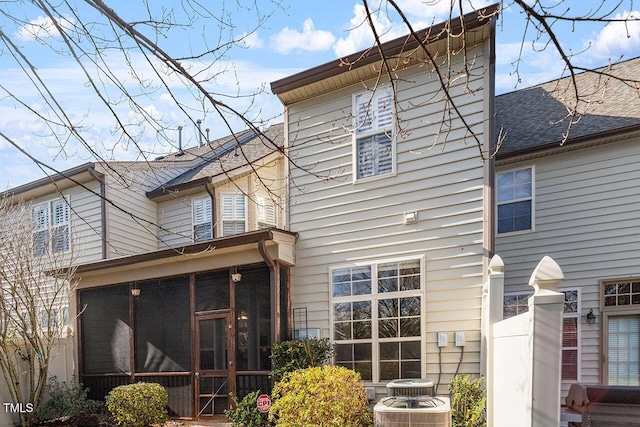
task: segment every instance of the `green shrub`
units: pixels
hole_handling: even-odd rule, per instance
[[[168,420],[168,416],[166,406],[168,402],[168,396],[166,391],[161,385],[154,383],[150,383],[138,382],[138,383],[120,386],[115,388],[107,395],[106,400],[107,406],[119,425],[127,427],[141,427],[156,423],[162,423]]]
[[[311,367],[318,367],[328,363],[333,355],[333,348],[328,339],[307,339],[305,340],[294,340],[277,343],[273,345],[271,354],[272,370],[272,376],[275,381],[280,381],[285,374],[300,369]]]
[[[259,411],[257,407],[257,400],[261,393],[259,390],[246,395],[242,400],[238,400],[237,396],[231,394],[234,409],[225,411],[225,415],[231,420],[233,427],[266,427],[270,425],[267,414]]]
[[[449,388],[451,396],[451,403],[453,427],[482,427],[486,426],[486,398],[485,381],[483,377],[472,380],[469,375],[454,377]]]
[[[284,376],[282,380],[276,384],[272,393],[274,400],[269,413],[269,419],[275,422],[276,426],[293,427],[333,426],[356,427],[371,426],[371,414],[369,410],[368,397],[359,374],[343,367],[335,366],[323,366],[303,369],[292,372]]]
[[[35,419],[39,421],[55,420],[60,419],[71,419],[84,412],[86,408],[90,406],[93,401],[87,399],[88,390],[80,384],[77,385],[63,381],[59,381],[55,375],[48,379],[45,392],[47,397],[46,401],[36,412]]]

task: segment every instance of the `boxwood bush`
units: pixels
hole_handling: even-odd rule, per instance
[[[107,406],[120,426],[129,427],[143,427],[152,424],[158,424],[163,423],[168,420],[168,415],[166,407],[168,400],[168,396],[166,390],[160,384],[152,383],[139,382],[133,384],[125,385],[114,388],[106,397]]]
[[[468,374],[463,376],[457,376],[453,378],[449,388],[451,396],[452,422],[454,427],[486,427],[486,394],[485,379],[481,377],[473,380]]]
[[[275,386],[272,393],[274,400],[269,413],[269,419],[275,422],[276,426],[299,427],[330,426],[361,427],[371,426],[371,415],[368,402],[368,397],[359,374],[343,367],[335,366],[323,366],[303,369],[286,374]]]
[[[328,363],[333,355],[333,348],[328,339],[312,339],[284,341],[273,345],[271,354],[272,370],[272,376],[275,381],[279,381],[287,373],[300,369],[311,367],[318,367]]]

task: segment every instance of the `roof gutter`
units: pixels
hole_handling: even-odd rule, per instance
[[[598,145],[606,142],[604,140],[632,132],[640,132],[640,124],[611,130],[586,135],[567,140],[563,143],[559,141],[541,145],[531,148],[510,152],[502,155],[499,149],[496,155],[496,160],[499,162],[512,160],[519,157],[556,149],[560,150],[564,149],[567,150],[580,148],[581,144],[590,143],[599,140]]]
[[[95,163],[89,162],[49,176],[22,185],[5,191],[5,192],[0,193],[1,198],[6,196],[15,195],[37,189],[45,185],[54,183],[62,180],[69,179],[73,176],[89,170],[95,167]]]

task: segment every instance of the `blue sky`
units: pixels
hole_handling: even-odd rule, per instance
[[[269,16],[264,23],[258,21],[255,8],[236,7],[237,2],[225,2],[229,8],[220,16],[229,18],[232,27],[203,19],[187,20],[181,5],[195,3],[166,0],[149,2],[154,14],[171,16],[181,25],[158,39],[158,45],[174,56],[184,57],[218,45],[219,41],[231,35],[243,39],[226,52],[211,66],[211,55],[203,61],[185,60],[183,64],[210,78],[206,83],[207,89],[235,108],[248,112],[248,116],[271,122],[281,120],[282,106],[269,90],[270,82],[371,46],[370,30],[362,24],[364,9],[358,1],[336,0],[312,1],[282,0],[279,6],[268,0],[257,0],[260,16]],[[127,58],[117,51],[105,51],[105,57],[114,74],[125,81],[125,85],[132,84],[126,60],[132,61],[137,72],[148,78],[155,90],[137,97],[141,111],[128,110],[128,103],[117,103],[114,107],[139,137],[138,146],[126,140],[119,139],[115,122],[87,85],[87,79],[70,57],[54,53],[60,40],[55,30],[40,34],[41,42],[34,40],[32,23],[47,23],[42,13],[19,2],[1,2],[0,11],[20,16],[21,22],[10,21],[0,14],[0,26],[5,34],[30,57],[71,120],[81,128],[86,141],[105,158],[128,160],[140,158],[139,146],[151,158],[171,150],[176,141],[165,141],[149,126],[134,126],[142,113],[161,120],[171,128],[165,135],[178,135],[172,129],[184,125],[183,137],[186,147],[196,143],[192,123],[186,116],[204,119],[203,128],[211,128],[211,138],[229,133],[215,116],[204,111],[202,105],[184,85],[170,78],[165,82],[183,99],[188,109],[181,113],[150,74],[146,62],[140,55],[132,54]],[[50,110],[10,55],[8,48],[0,43],[0,131],[36,158],[61,170],[95,159],[73,139],[66,140],[62,148],[40,117],[46,117]],[[541,43],[534,44],[535,32],[531,31],[525,38],[519,82],[513,68],[523,41],[524,17],[519,10],[507,3],[498,20],[496,89],[499,94],[558,78],[563,70],[554,49],[543,49]],[[579,65],[589,67],[601,66],[622,56],[626,59],[640,56],[640,22],[633,22],[625,27],[624,23],[556,27],[563,45],[577,53]],[[43,177],[43,171],[0,136],[0,191]],[[446,18],[448,1],[397,0],[416,28],[423,28]],[[108,5],[127,20],[142,20],[145,9],[139,0],[107,1]],[[377,17],[377,25],[388,39],[407,33],[395,17],[382,12]],[[557,14],[568,9],[571,15],[596,10],[601,1],[560,1]],[[624,2],[612,12],[611,17],[640,16],[639,12],[630,10],[630,3]],[[120,99],[105,78],[99,82],[115,102]],[[83,19],[97,14],[81,6],[78,10]],[[94,27],[97,35],[107,30],[100,23]],[[482,0],[472,2],[475,8],[492,2]],[[611,9],[618,1],[606,1],[604,9]],[[10,93],[26,101],[24,106],[11,97]],[[78,22],[69,12],[64,17],[73,23]],[[135,27],[150,35],[144,25]],[[247,96],[261,89],[261,93],[254,97]]]

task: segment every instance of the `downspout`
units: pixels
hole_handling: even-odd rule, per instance
[[[210,188],[209,183],[208,183],[204,186],[206,191],[209,195],[211,199],[211,205],[212,209],[211,214],[212,238],[218,237],[216,235],[216,228],[217,230],[216,223],[217,225],[216,218],[216,211],[217,213],[216,204],[215,191]]]
[[[272,344],[276,343],[280,341],[280,320],[280,287],[278,281],[278,275],[276,261],[271,257],[266,249],[265,242],[263,239],[258,242],[258,250],[268,267],[270,272],[270,292],[271,306],[270,313],[272,322],[271,323],[271,332]]]
[[[101,258],[103,259],[107,259],[107,229],[106,206],[106,185],[105,178],[103,174],[98,174],[95,170],[95,166],[91,166],[88,170],[89,175],[100,183],[100,203],[101,219],[101,241],[102,246],[101,249],[102,253]]]

